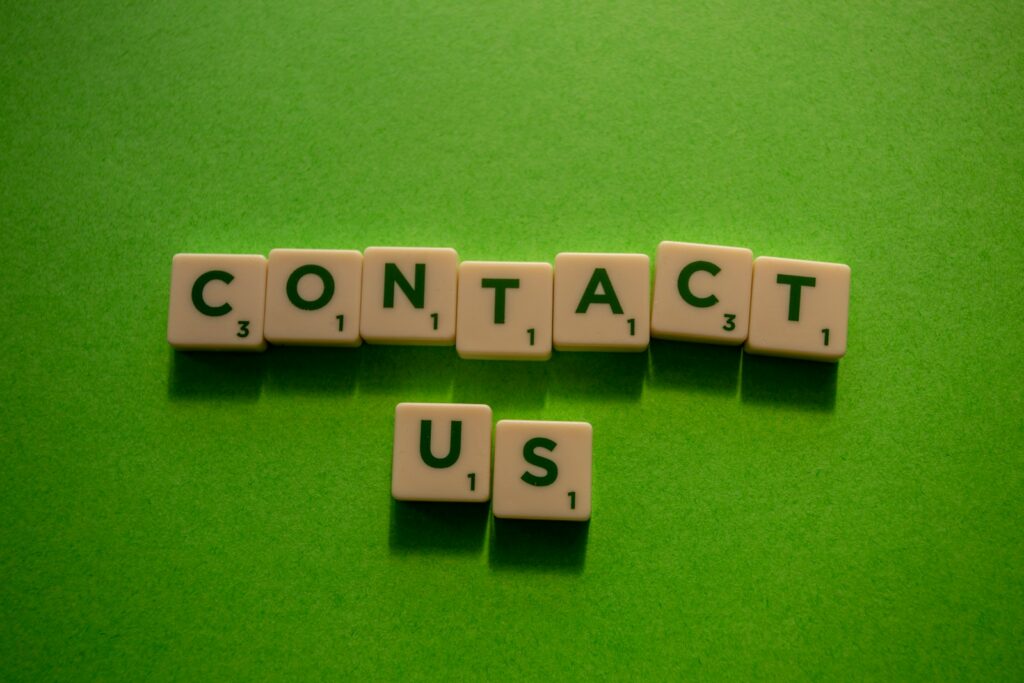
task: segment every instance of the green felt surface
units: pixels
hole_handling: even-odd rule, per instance
[[[6,680],[74,679],[445,678],[604,678],[1021,679],[1024,661],[1021,223],[1024,218],[1024,6],[1019,3],[611,3],[218,3],[29,3],[0,6],[0,643],[0,677]],[[728,348],[656,342],[646,355],[558,354],[547,364],[461,362],[452,349],[367,347],[356,350],[274,349],[257,356],[172,354],[165,341],[170,258],[177,251],[264,253],[275,247],[452,246],[466,259],[547,260],[568,249],[650,253],[661,239],[740,245],[761,254],[849,263],[853,273],[849,352],[839,367],[750,357]],[[594,514],[589,527],[494,525],[485,509],[392,505],[389,494],[393,409],[402,400],[487,402],[497,418],[585,419],[594,425]]]

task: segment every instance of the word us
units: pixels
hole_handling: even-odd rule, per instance
[[[499,420],[494,429],[493,478],[491,453],[492,411],[488,405],[468,404],[401,403],[396,406],[392,476],[392,497],[402,501],[485,502],[492,498],[492,512],[497,518],[581,521],[590,520],[591,512],[592,426],[585,422]]]
[[[267,341],[275,344],[357,346],[362,342],[395,344],[454,345],[462,358],[546,360],[553,350],[644,351],[652,338],[739,345],[751,353],[835,362],[846,353],[851,268],[843,264],[768,257],[754,258],[750,249],[664,241],[657,248],[652,296],[649,256],[643,254],[559,253],[553,263],[464,261],[450,248],[369,247],[362,253],[352,250],[273,249],[267,259],[261,255],[178,254],[173,257],[167,341],[178,349],[263,350]]]

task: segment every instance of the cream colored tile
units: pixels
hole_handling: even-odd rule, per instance
[[[168,322],[168,342],[177,349],[259,351],[265,349],[264,332],[264,311],[267,262],[262,255],[178,254],[173,257]]]
[[[553,268],[547,263],[497,262],[466,261],[459,265],[458,302],[456,348],[462,358],[542,360],[550,358],[552,342],[552,312]]]
[[[555,260],[553,326],[553,341],[556,349],[574,351],[642,351],[648,347],[650,335],[650,272],[649,257],[641,254],[560,253]]]
[[[265,336],[273,344],[344,346],[358,346],[362,341],[359,333],[362,277],[362,253],[352,250],[273,249],[268,260]]]
[[[589,423],[576,422],[502,420],[497,423],[495,435],[494,490],[492,510],[495,517],[504,518],[584,521],[591,517],[592,455],[592,428]]]
[[[370,343],[437,345],[452,345],[455,341],[458,255],[455,250],[446,248],[369,247],[364,251],[362,297],[360,331],[364,340]]]
[[[759,257],[754,262],[750,330],[745,349],[750,353],[830,361],[836,361],[846,353],[850,283],[850,267],[844,264],[766,257]]]
[[[651,334],[654,338],[736,345],[743,343],[748,335],[753,258],[750,249],[664,241],[659,244],[656,257],[651,327]]]
[[[451,404],[401,403],[396,407],[392,475],[392,496],[399,500],[452,502],[484,502],[490,498],[491,464],[491,434],[492,412],[489,406],[477,404]]]

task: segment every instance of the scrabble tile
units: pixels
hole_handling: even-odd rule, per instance
[[[663,241],[657,248],[651,324],[651,336],[655,338],[735,345],[743,343],[748,333],[753,258],[750,249]]]
[[[745,349],[749,353],[830,361],[836,361],[846,353],[850,283],[850,267],[842,264],[767,257],[759,257],[754,262],[750,327]]]
[[[417,248],[371,247],[364,251],[362,298],[360,330],[363,339],[370,343],[437,345],[451,345],[455,342],[458,256],[455,250],[447,248]]]
[[[492,508],[495,517],[504,518],[585,521],[591,517],[592,426],[587,422],[571,422],[503,420],[497,423],[495,434],[494,489]]]
[[[459,265],[456,349],[460,357],[476,359],[502,359],[545,360],[551,357],[553,272],[551,265],[547,263],[488,262],[468,261]]]
[[[401,403],[396,407],[392,475],[392,496],[399,500],[455,502],[484,502],[490,498],[491,452],[491,408],[485,405],[466,404]]]
[[[274,249],[269,254],[267,273],[266,317],[264,335],[267,340],[275,344],[345,346],[358,346],[361,342],[359,331],[362,273],[362,253],[351,250]]]
[[[264,314],[267,260],[260,255],[178,254],[173,257],[168,322],[168,342],[176,348],[186,350],[236,350],[261,351],[265,349],[264,332]]]
[[[560,253],[555,260],[553,326],[553,343],[557,350],[641,351],[649,345],[650,297],[649,257],[641,254]]]

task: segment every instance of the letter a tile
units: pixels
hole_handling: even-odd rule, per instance
[[[643,351],[648,347],[650,336],[650,260],[646,254],[559,253],[555,260],[553,321],[553,341],[556,349],[574,351]]]

